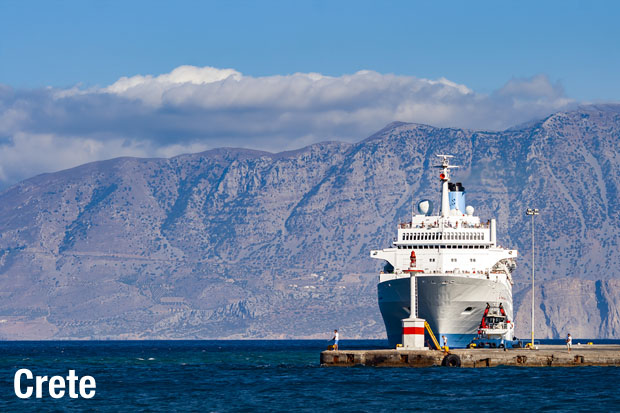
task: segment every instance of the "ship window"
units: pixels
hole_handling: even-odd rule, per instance
[[[470,258],[470,262],[476,262],[476,259],[474,258]]]
[[[430,258],[429,261],[431,262],[435,262],[435,258]]]
[[[457,259],[455,258],[451,258],[451,262],[457,262]]]

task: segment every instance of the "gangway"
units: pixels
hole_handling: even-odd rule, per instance
[[[437,350],[441,350],[441,348],[430,326],[427,321],[424,321],[424,325],[435,346]]]

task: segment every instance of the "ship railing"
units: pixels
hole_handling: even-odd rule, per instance
[[[443,226],[447,229],[488,229],[491,225],[487,223],[473,224],[468,224],[467,222],[463,222],[459,221],[454,224],[449,223]],[[403,222],[398,225],[400,229],[435,229],[440,227],[440,223],[436,221],[429,223],[422,223],[414,225],[412,222]]]

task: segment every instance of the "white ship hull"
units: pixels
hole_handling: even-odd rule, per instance
[[[426,320],[437,338],[441,341],[441,336],[447,336],[449,347],[465,347],[476,335],[487,303],[503,304],[509,320],[513,320],[512,288],[505,276],[491,274],[488,280],[485,276],[474,277],[449,274],[439,275],[417,275],[418,316]],[[378,302],[383,317],[390,346],[393,347],[402,342],[402,319],[409,317],[410,311],[410,277],[389,279],[378,284]]]

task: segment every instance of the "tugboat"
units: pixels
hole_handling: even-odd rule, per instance
[[[478,331],[477,336],[468,344],[467,348],[518,348],[522,347],[522,343],[518,340],[514,339],[514,325],[508,318],[502,304],[492,306],[487,302]]]
[[[411,282],[415,282],[417,316],[426,320],[437,336],[446,336],[452,348],[464,348],[476,337],[480,322],[480,316],[486,308],[486,303],[501,303],[508,319],[513,320],[512,273],[516,266],[517,250],[500,247],[497,242],[495,218],[484,221],[474,215],[474,207],[466,205],[465,187],[459,182],[450,182],[450,175],[455,166],[450,164],[451,155],[438,155],[442,162],[434,167],[441,169],[438,175],[441,191],[441,207],[438,215],[433,215],[433,202],[424,199],[417,204],[417,214],[412,214],[410,222],[399,223],[397,235],[390,248],[370,251],[370,257],[386,261],[383,270],[379,275],[378,292],[378,301],[385,325],[390,346],[395,347],[402,342],[402,320],[411,316]],[[512,340],[513,328],[505,333],[505,340]]]

